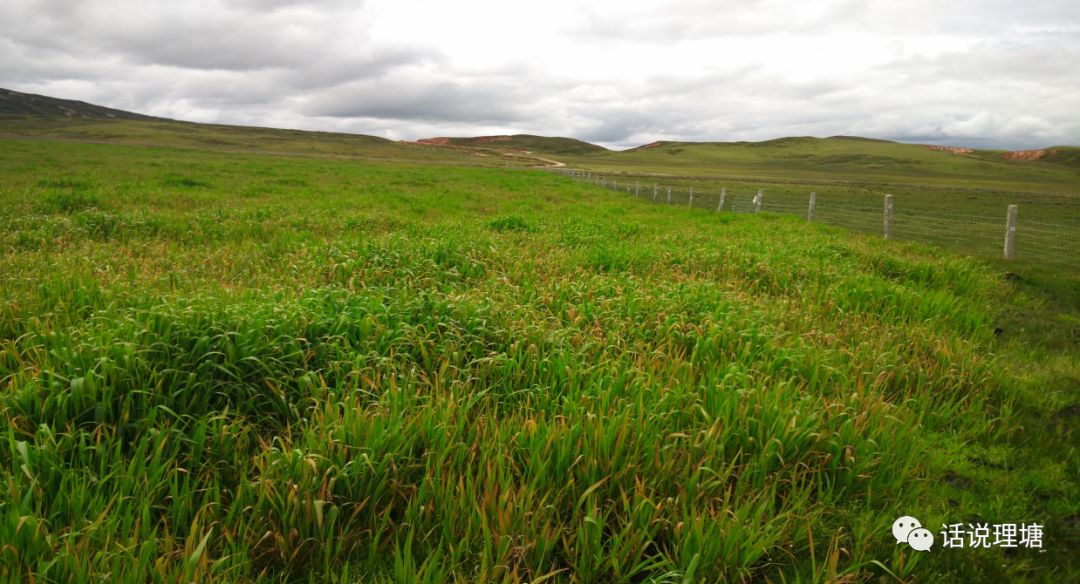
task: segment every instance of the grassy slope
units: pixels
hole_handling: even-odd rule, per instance
[[[475,152],[396,142],[377,137],[363,135],[189,123],[185,122],[22,117],[0,118],[0,137],[63,140],[83,142],[188,148],[229,152],[254,152],[300,156],[360,158],[465,165],[536,165],[536,161],[512,157],[500,157],[497,152]]]
[[[538,136],[522,134],[508,136],[486,137],[456,137],[448,138],[451,144],[460,146],[501,149],[526,150],[539,153],[569,155],[594,154],[608,152],[605,148],[586,142],[570,138]]]
[[[0,116],[7,117],[29,117],[33,118],[46,117],[74,117],[81,118],[159,120],[158,118],[91,104],[82,101],[68,100],[33,94],[28,94],[0,88]]]
[[[560,157],[572,166],[600,172],[620,185],[639,183],[647,198],[658,184],[662,201],[667,187],[672,187],[683,202],[690,187],[698,194],[698,202],[715,206],[722,188],[727,190],[727,206],[746,204],[760,188],[765,192],[765,210],[805,216],[810,192],[817,192],[817,219],[879,234],[883,196],[892,193],[900,222],[895,236],[917,238],[985,259],[1000,256],[1007,205],[1019,204],[1019,258],[1025,262],[1072,262],[1078,247],[1071,245],[1080,231],[1080,170],[1068,164],[1068,147],[1046,161],[1007,161],[983,152],[965,156],[904,144],[854,138],[791,138],[759,143],[711,144],[667,144],[641,150],[584,157]]]
[[[705,176],[717,174],[766,178],[884,182],[916,182],[930,185],[1005,188],[1025,190],[1033,188],[1076,193],[1080,175],[1074,167],[1050,162],[1025,162],[952,154],[915,145],[857,138],[835,137],[826,139],[810,138],[787,138],[755,143],[688,143],[666,142],[656,147],[575,158],[569,162],[591,168],[630,172],[651,172]]]
[[[90,571],[116,581],[249,580],[259,575],[411,581],[525,581],[550,573],[556,581],[658,581],[894,575],[923,581],[1075,578],[1076,456],[1076,297],[1059,274],[1030,274],[1014,285],[980,264],[917,245],[889,243],[775,217],[724,216],[656,206],[538,172],[21,140],[4,143],[0,154],[3,269],[0,274],[0,409],[5,435],[0,452],[0,542],[0,575],[9,580],[91,581]],[[918,555],[889,541],[888,525],[900,513],[916,514],[925,523],[1037,521],[1047,524],[1047,551],[958,550]]]
[[[1051,151],[1046,161],[1069,166],[1076,168],[1080,168],[1080,147],[1059,146],[1048,149]]]

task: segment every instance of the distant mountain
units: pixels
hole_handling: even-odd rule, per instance
[[[441,137],[418,140],[418,143],[443,146],[478,147],[500,150],[512,150],[551,154],[577,155],[607,152],[606,148],[576,139],[559,137],[548,137],[523,134],[511,135],[468,137]]]
[[[1038,150],[1010,151],[922,145],[851,136],[833,136],[828,138],[788,137],[758,142],[698,142],[658,141],[622,151],[615,151],[574,138],[517,134],[473,137],[442,137],[417,140],[421,144],[454,148],[494,150],[504,157],[521,157],[526,153],[585,160],[625,161],[640,164],[656,163],[697,168],[775,166],[779,164],[788,169],[827,170],[848,169],[907,171],[914,167],[950,174],[965,166],[974,174],[982,173],[979,161],[1017,166],[1035,162],[1080,169],[1080,147],[1056,146]],[[189,123],[135,113],[74,100],[61,99],[0,88],[0,119],[33,125],[54,120],[83,120],[94,128],[75,128],[68,124],[61,131],[67,138],[101,141],[145,142],[267,149],[266,140],[272,140],[283,150],[302,141],[307,152],[354,147],[362,143],[386,143],[385,139],[372,136]],[[153,130],[119,127],[115,124],[97,124],[111,119],[154,123]],[[46,135],[54,130],[24,128],[17,130],[8,124],[0,128],[8,132],[38,132]],[[470,154],[480,156],[486,155],[474,150]]]
[[[914,164],[936,164],[952,165],[965,163],[935,156],[954,155],[961,160],[1018,163],[1036,161],[1080,168],[1080,147],[1056,146],[1043,149],[1017,151],[987,150],[964,147],[915,144],[879,139],[840,135],[826,138],[802,137],[786,137],[757,142],[700,142],[656,141],[623,151],[619,154],[653,158],[660,154],[669,155],[667,161],[674,161],[673,156],[700,163],[766,162],[765,157],[776,160],[785,159],[795,163],[810,162],[817,166],[910,166]],[[927,151],[935,153],[927,157]]]
[[[91,104],[81,101],[61,99],[40,95],[23,93],[11,90],[0,88],[0,117],[41,117],[99,119],[156,120],[164,119]]]

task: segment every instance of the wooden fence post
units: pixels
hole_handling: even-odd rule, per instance
[[[671,205],[672,199],[672,191],[671,187],[668,187],[667,192],[667,204]]]
[[[810,197],[808,211],[807,219],[808,223],[813,221],[815,211],[816,203],[816,192],[811,192]]]
[[[886,194],[884,202],[884,239],[892,239],[893,215],[893,196],[890,194]]]
[[[719,201],[718,203],[717,212],[721,212],[723,210],[724,202],[726,194],[726,188],[722,188],[720,195]]]
[[[655,202],[657,198],[658,191],[658,187],[654,182],[653,195],[652,200]]]
[[[635,181],[635,197],[639,197],[640,195],[640,185],[639,181]]]
[[[762,204],[763,196],[763,190],[759,189],[754,199],[754,213],[760,212]]]
[[[689,200],[688,207],[693,207],[694,194],[693,187],[690,187],[689,196]]]
[[[1018,205],[1008,205],[1007,216],[1006,234],[1004,246],[1004,258],[1010,260],[1015,257],[1018,210]]]

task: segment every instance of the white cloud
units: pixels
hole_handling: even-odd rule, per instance
[[[136,0],[5,0],[0,7],[0,86],[184,119],[360,132],[409,139],[439,135],[523,132],[581,137],[620,148],[658,139],[717,140],[766,139],[789,135],[861,134],[876,137],[1015,148],[1080,142],[1080,4],[1072,0],[957,0],[943,4],[934,0],[900,2],[752,0],[617,1],[521,3],[486,0],[388,0],[303,2],[296,0],[196,0],[147,3]]]

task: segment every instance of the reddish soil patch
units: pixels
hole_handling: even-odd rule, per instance
[[[1050,151],[1043,149],[1031,150],[1007,152],[1001,154],[1002,157],[1008,160],[1018,160],[1029,161],[1038,160],[1045,157],[1050,154]]]

